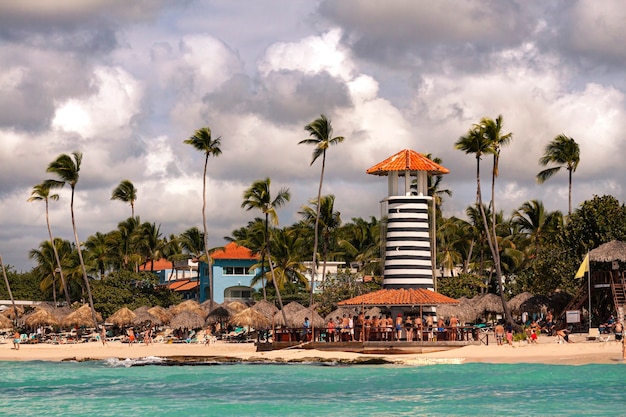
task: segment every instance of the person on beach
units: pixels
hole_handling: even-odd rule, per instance
[[[455,341],[457,340],[457,329],[459,322],[458,318],[453,314],[452,315],[449,322],[450,330],[450,340]]]
[[[327,324],[328,336],[328,341],[330,342],[334,342],[335,340],[335,321],[334,323],[332,316]]]
[[[396,318],[395,325],[395,338],[398,342],[401,338],[402,328],[402,322],[403,322],[402,318],[402,314],[398,314]]]
[[[569,336],[570,332],[568,329],[561,329],[556,332],[556,333],[558,337],[562,338],[565,342],[569,343],[573,343],[569,340]]]
[[[14,348],[15,350],[19,350],[20,346],[21,338],[20,333],[16,331],[14,334],[13,342]]]
[[[404,324],[406,335],[406,342],[413,341],[413,321],[411,317],[412,316],[407,316],[407,317]]]
[[[104,325],[101,326],[100,338],[103,345],[104,346],[106,346],[108,344],[106,340],[107,336],[107,334],[106,329]]]
[[[505,330],[503,325],[499,321],[494,330],[495,335],[497,343],[498,346],[502,346],[505,334]]]
[[[506,329],[506,336],[507,342],[510,346],[511,345],[513,344],[513,327],[511,324],[507,324]]]
[[[618,321],[615,325],[614,329],[615,337],[615,341],[618,342],[622,341],[623,337],[623,323],[620,321]]]
[[[132,328],[127,329],[128,343],[131,348],[135,340],[135,336],[134,332]]]
[[[151,334],[151,329],[150,327],[144,332],[143,339],[146,346],[147,346],[151,343],[152,339]]]
[[[432,315],[427,315],[426,318],[426,328],[428,332],[428,341],[432,341],[433,339],[433,324],[434,324]]]

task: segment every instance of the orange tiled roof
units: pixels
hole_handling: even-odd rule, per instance
[[[211,256],[214,259],[257,259],[258,257],[252,254],[252,252],[248,248],[238,245],[234,242],[231,242],[225,245],[223,250],[219,250],[212,253]]]
[[[190,282],[192,280],[186,279],[180,279],[182,280],[177,280],[169,282],[166,284],[169,289],[174,290]]]
[[[176,291],[190,291],[198,288],[199,284],[198,281],[190,281],[174,289]]]
[[[421,154],[412,150],[405,149],[377,164],[373,166],[366,171],[367,174],[386,176],[390,172],[399,171],[397,172],[412,171],[426,171],[432,174],[437,174],[437,175],[450,173],[448,169],[432,161]]]
[[[426,305],[430,306],[440,304],[456,304],[460,303],[456,300],[438,293],[423,288],[415,289],[384,289],[339,302],[338,305],[357,305],[380,306],[411,306]]]
[[[139,270],[142,271],[151,271],[151,267],[153,271],[159,271],[164,270],[173,269],[173,263],[163,258],[154,261],[154,265],[152,268],[151,263],[150,261],[149,261],[139,266]]]

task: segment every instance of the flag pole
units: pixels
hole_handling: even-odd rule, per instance
[[[586,264],[586,266],[588,277],[588,320],[588,332],[590,332],[592,318],[591,305],[591,272],[590,267],[589,250],[586,257],[587,266]]]

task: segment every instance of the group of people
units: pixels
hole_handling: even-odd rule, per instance
[[[341,317],[330,318],[326,327],[327,341],[331,342],[340,341],[397,341],[401,340],[412,341],[435,340],[437,333],[446,332],[448,340],[457,340],[457,329],[459,325],[459,320],[453,314],[447,323],[440,317],[435,325],[433,315],[426,315],[422,318],[399,314],[394,318],[389,314],[366,316],[362,312],[356,316],[345,314]]]

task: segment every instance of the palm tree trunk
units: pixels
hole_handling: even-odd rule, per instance
[[[270,269],[272,276],[272,280],[276,293],[277,298],[279,303],[279,305],[283,318],[285,326],[287,327],[287,319],[286,314],[284,311],[282,300],[279,288],[276,282],[273,266],[270,253],[269,246],[266,246],[267,256]]]
[[[316,270],[316,257],[318,246],[318,233],[321,204],[321,193],[323,181],[324,172],[325,168],[325,149],[322,156],[322,166],[319,184],[317,199],[316,216],[314,232],[314,245],[312,258],[311,281],[310,296],[309,305],[312,306],[313,304],[313,296],[315,284]]]
[[[572,213],[572,170],[570,169],[568,169],[569,175],[569,200],[568,198],[569,204],[569,210],[568,212],[570,217]]]
[[[56,248],[51,230],[49,219],[49,211],[48,202],[47,198],[45,202],[46,206],[46,219],[49,236],[55,259],[59,272],[64,293],[66,300],[67,306],[71,305],[71,302],[68,289],[65,280],[64,275],[61,264],[57,249]],[[56,299],[55,301],[55,307],[56,305]]]
[[[3,261],[1,255],[0,256],[0,265],[2,269],[2,272],[7,290],[14,310],[15,319],[17,322],[18,312],[12,293],[10,285],[8,279]]]
[[[71,202],[71,216],[73,231],[78,253],[82,272],[87,292],[92,315],[93,322],[95,327],[98,328],[98,323],[93,301],[93,297],[91,291],[89,281],[86,270],[85,264],[83,259],[81,247],[75,223],[75,218],[73,206],[74,200],[74,187],[72,187]]]
[[[214,294],[213,281],[211,261],[209,256],[208,241],[208,237],[206,217],[206,175],[209,155],[208,151],[206,154],[204,167],[203,180],[203,199],[202,214],[203,220],[204,242],[204,250],[206,259],[208,276],[210,297],[210,312],[213,308],[214,302]]]
[[[492,253],[494,258],[494,262],[496,266],[496,276],[497,274],[499,292],[507,323],[512,324],[512,320],[511,313],[505,298],[502,280],[500,257],[499,247],[497,239],[496,226],[496,218],[495,189],[496,171],[498,164],[498,156],[494,154],[494,168],[492,171],[491,198],[492,216],[492,232],[493,244]]]

